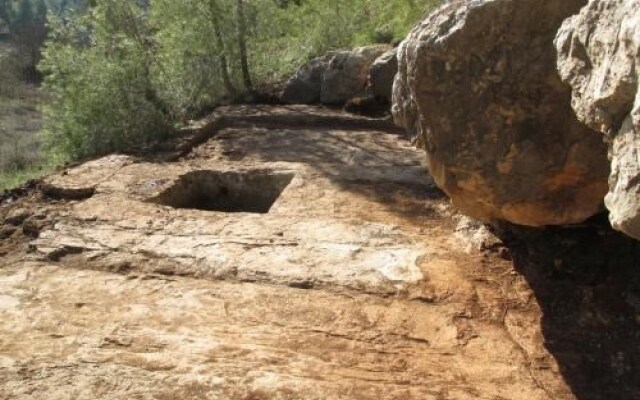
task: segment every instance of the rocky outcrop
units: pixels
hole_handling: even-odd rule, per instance
[[[394,115],[398,123],[418,132],[428,155],[429,168],[437,183],[463,212],[484,221],[504,220],[523,225],[536,226],[578,223],[597,213],[607,190],[608,165],[605,146],[598,134],[579,123],[571,108],[569,88],[562,84],[556,70],[553,40],[564,19],[578,12],[585,2],[581,0],[478,0],[472,1],[455,1],[444,5],[413,30],[399,48],[399,70],[394,89]]]
[[[577,15],[565,21],[557,37],[558,67],[563,80],[573,87],[572,105],[579,119],[591,127],[605,134],[610,144],[610,156],[612,169],[609,192],[605,200],[613,227],[640,240],[640,117],[640,92],[638,88],[640,72],[640,8],[636,0],[591,0],[589,4]]]
[[[371,46],[367,47],[358,48],[352,51],[344,51],[338,52],[333,56],[325,73],[322,85],[321,102],[324,104],[343,104],[350,99],[363,93],[367,86],[368,81],[369,69],[374,61],[388,50],[388,46]]]
[[[298,69],[290,79],[286,82],[285,87],[281,96],[282,101],[289,104],[312,104],[319,103],[321,96],[323,78],[332,57],[332,52],[327,55],[314,59]]]
[[[392,49],[385,53],[373,62],[369,71],[369,86],[373,95],[385,100],[390,101],[392,96],[392,91],[394,79],[397,73],[398,68],[397,53],[397,49]]]
[[[312,104],[321,103],[331,105],[342,105],[352,98],[363,95],[367,88],[370,68],[374,62],[383,54],[389,50],[389,46],[370,46],[347,51],[331,52],[324,56],[315,59],[298,69],[287,82],[281,95],[281,101],[290,104]],[[384,83],[375,81],[379,85]]]

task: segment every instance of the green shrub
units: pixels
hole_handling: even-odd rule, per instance
[[[165,136],[171,131],[172,117],[167,107],[159,97],[152,83],[153,44],[145,22],[145,11],[129,0],[108,0],[95,7],[89,14],[64,20],[52,17],[50,21],[51,36],[43,51],[43,61],[40,67],[45,75],[45,86],[54,99],[45,109],[47,121],[44,134],[47,142],[55,154],[74,159],[117,151]]]

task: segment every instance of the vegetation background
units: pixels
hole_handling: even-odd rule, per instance
[[[0,189],[11,187],[46,171],[53,165],[122,150],[171,135],[179,125],[225,102],[248,101],[283,80],[299,65],[330,50],[377,43],[394,43],[403,38],[409,30],[439,0],[32,0],[0,0]]]

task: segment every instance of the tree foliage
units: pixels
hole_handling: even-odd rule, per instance
[[[55,99],[46,110],[47,121],[46,132],[48,142],[64,157],[79,158],[115,151],[166,134],[170,128],[170,111],[157,94],[153,80],[152,71],[155,65],[153,36],[149,29],[147,13],[138,5],[128,0],[109,0],[97,5],[86,15],[72,15],[64,18],[50,17],[51,36],[44,49],[41,67],[46,76],[45,83]]]

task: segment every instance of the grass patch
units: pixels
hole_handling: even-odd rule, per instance
[[[0,192],[16,188],[21,186],[27,182],[34,179],[39,179],[53,171],[54,166],[36,166],[17,171],[6,171],[0,172]]]

